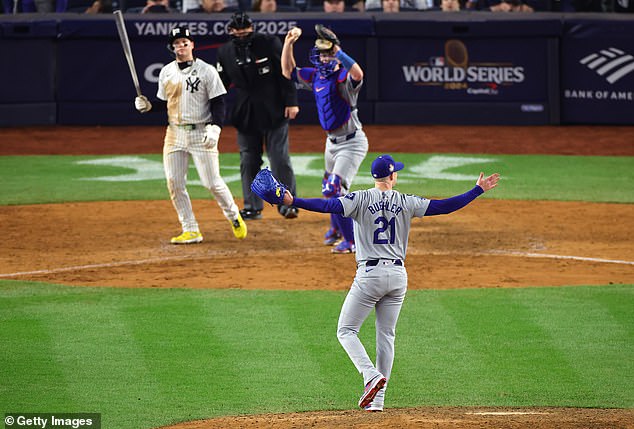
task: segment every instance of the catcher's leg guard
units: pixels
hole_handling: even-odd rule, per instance
[[[337,215],[331,214],[331,226],[324,235],[324,239],[323,244],[327,246],[333,246],[342,238],[336,216]]]
[[[336,198],[340,196],[341,192],[341,179],[338,175],[332,174],[326,171],[322,180],[322,194],[327,198]],[[331,213],[331,226],[324,236],[324,244],[329,246],[335,244],[341,237],[341,230],[338,219],[339,219],[337,215]]]
[[[325,234],[324,237],[324,245],[331,246],[340,240],[341,235],[335,214],[331,214],[330,217],[331,222],[331,226]]]
[[[322,181],[322,195],[328,198],[335,198],[341,196],[342,188],[341,177],[335,174],[331,174]]]
[[[353,222],[351,218],[345,217],[343,215],[337,214],[337,222],[339,226],[341,234],[343,235],[344,240],[354,243]]]

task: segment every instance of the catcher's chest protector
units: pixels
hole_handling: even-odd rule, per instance
[[[319,76],[313,82],[313,92],[315,96],[318,113],[320,122],[323,129],[328,131],[336,129],[340,127],[347,122],[350,117],[351,111],[350,105],[347,100],[343,99],[338,90],[337,85],[341,82],[345,82],[348,73],[343,69],[341,73],[335,73],[327,78]]]

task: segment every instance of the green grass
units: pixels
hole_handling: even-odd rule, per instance
[[[303,292],[220,290],[83,288],[0,280],[0,409],[6,412],[101,412],[104,428],[150,428],[175,422],[224,415],[354,408],[363,382],[335,338],[337,318],[345,292]],[[395,365],[387,401],[389,407],[434,405],[622,407],[634,408],[634,285],[594,287],[409,291],[398,326]],[[373,356],[373,319],[368,319],[360,336]]]
[[[103,428],[149,428],[181,421],[227,415],[354,408],[363,382],[335,338],[336,323],[345,292],[308,291],[304,292],[221,290],[84,288],[0,280],[0,412],[102,412]],[[387,400],[387,407],[438,405],[615,407],[634,409],[634,285],[592,287],[410,291],[398,324],[395,365]],[[500,155],[395,154],[407,167],[399,176],[399,190],[429,197],[452,196],[471,188],[479,171],[502,173],[502,184],[484,198],[634,203],[634,157],[607,157]],[[160,155],[128,156],[0,156],[0,205],[87,201],[167,199]],[[293,157],[300,196],[320,197],[323,154],[302,154]],[[238,153],[221,154],[221,171],[236,198],[241,198]],[[368,170],[376,154],[368,154],[352,190],[371,186]],[[374,341],[371,316],[360,334],[372,357]],[[200,185],[189,186],[191,198],[210,198]],[[192,166],[190,180],[198,178]]]
[[[398,190],[428,197],[445,197],[462,193],[471,187],[480,171],[501,173],[502,181],[500,187],[483,198],[634,203],[634,157],[607,157],[518,155],[396,154],[397,158],[405,161],[406,167],[399,175]],[[0,156],[0,205],[51,203],[77,201],[130,200],[159,200],[168,198],[160,155],[138,155],[130,156]],[[319,197],[323,172],[323,154],[298,154],[293,156],[298,186],[298,195],[306,197]],[[240,198],[242,194],[239,173],[239,154],[227,153],[220,156],[221,171],[235,197]],[[368,172],[372,161],[377,154],[371,153],[366,157],[352,190],[373,186]],[[191,198],[210,198],[209,193],[198,185],[190,185]],[[190,180],[197,180],[196,170],[190,162]],[[96,160],[107,165],[93,164]],[[92,164],[81,164],[88,161]]]

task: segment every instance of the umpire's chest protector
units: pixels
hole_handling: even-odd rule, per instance
[[[348,74],[346,70],[342,69],[341,71],[333,74],[325,78],[320,75],[313,81],[313,91],[316,101],[320,123],[323,129],[329,131],[337,129],[347,122],[350,117],[351,111],[350,104],[341,95],[338,88],[339,85],[345,84]]]

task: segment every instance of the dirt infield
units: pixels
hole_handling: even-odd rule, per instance
[[[316,429],[349,428],[364,429],[372,428],[403,429],[516,429],[537,428],[560,429],[624,429],[634,427],[634,410],[550,408],[493,408],[428,407],[422,408],[386,410],[382,413],[368,413],[360,411],[341,411],[251,416],[233,418],[229,417],[203,421],[196,421],[160,428],[161,429],[215,429],[238,428],[283,429],[309,428]]]
[[[355,270],[354,255],[333,255],[320,241],[329,221],[323,214],[301,212],[297,220],[283,220],[271,207],[265,210],[263,220],[248,222],[249,236],[244,242],[235,240],[215,201],[194,200],[194,208],[206,241],[196,246],[171,246],[167,240],[180,230],[169,200],[149,202],[112,202],[0,207],[5,250],[0,256],[0,278],[34,280],[81,286],[282,289],[348,289]],[[410,289],[489,287],[519,287],[634,283],[634,248],[631,241],[634,207],[630,204],[597,204],[570,202],[500,201],[483,199],[456,214],[413,223],[407,260]],[[357,411],[324,412],[228,418],[180,424],[169,428],[298,427],[332,428],[346,427],[463,428],[476,427],[634,428],[633,410],[416,408],[387,410],[383,413],[368,414]],[[366,128],[372,152],[498,153],[634,156],[634,127],[370,127]],[[0,132],[0,155],[29,154],[137,154],[161,152],[163,127],[55,127],[5,129]],[[292,152],[321,152],[324,134],[315,127],[297,126],[291,128]],[[284,261],[288,278],[302,278],[302,282],[280,283],[268,262],[272,258]],[[221,139],[221,152],[236,152],[235,131],[227,127]],[[323,271],[320,267],[332,265],[335,260],[339,269]]]
[[[515,127],[511,126],[476,126],[464,127],[440,126],[368,126],[364,128],[370,143],[370,152],[450,153],[515,154],[540,154],[634,156],[634,126],[570,126],[566,127],[538,126]],[[66,127],[0,128],[0,155],[49,154],[132,154],[161,153],[164,127]],[[320,128],[313,126],[292,126],[290,133],[292,152],[322,152],[325,138]],[[236,133],[232,127],[225,127],[220,142],[220,152],[237,152]]]

